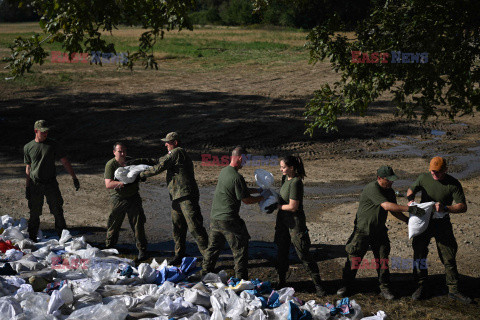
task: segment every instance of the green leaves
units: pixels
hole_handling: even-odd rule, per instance
[[[153,48],[158,38],[163,39],[165,30],[184,29],[193,29],[188,19],[188,14],[195,4],[195,0],[74,0],[25,0],[34,7],[41,16],[40,25],[49,40],[61,43],[65,51],[69,53],[98,51],[106,53],[115,53],[115,45],[104,40],[104,34],[112,31],[117,28],[120,24],[130,26],[141,26],[146,30],[139,39],[139,50],[129,56],[128,67],[132,70],[134,62],[140,60],[146,68],[159,68],[153,53]],[[6,61],[13,77],[20,76],[31,69],[33,63],[43,63],[48,54],[41,47],[41,41],[19,39],[11,45],[12,55]]]
[[[48,55],[41,46],[42,42],[39,34],[34,34],[31,38],[25,39],[21,37],[17,37],[14,41],[14,43],[9,46],[11,53],[9,57],[3,58],[3,61],[8,63],[5,69],[11,69],[11,80],[27,72],[29,72],[34,63],[43,64],[44,60]]]
[[[476,2],[447,0],[439,2],[433,1],[409,0],[407,1],[390,1],[373,9],[370,16],[359,23],[355,29],[355,40],[348,40],[345,36],[335,35],[333,31],[341,29],[336,20],[332,19],[311,31],[307,45],[310,50],[310,59],[312,63],[329,59],[333,69],[341,74],[341,80],[335,84],[333,89],[326,85],[314,93],[313,99],[307,104],[305,115],[308,122],[306,133],[313,135],[316,128],[328,131],[337,129],[336,122],[339,116],[350,114],[364,115],[369,105],[385,91],[394,93],[393,103],[397,106],[397,114],[409,118],[421,117],[424,121],[433,116],[445,115],[452,119],[460,115],[470,114],[479,109],[479,90],[480,71],[478,61],[480,57],[480,20],[475,18],[480,9],[480,4]],[[390,54],[388,63],[367,63],[374,52]],[[428,53],[428,61],[411,61],[403,63],[418,53]],[[352,51],[361,51],[360,63],[352,63]],[[400,63],[395,63],[394,52],[400,52]],[[411,57],[402,55],[411,52]]]

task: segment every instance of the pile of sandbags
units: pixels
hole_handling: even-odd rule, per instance
[[[217,274],[210,273],[201,278],[196,267],[196,258],[185,258],[180,268],[169,266],[165,260],[161,265],[154,260],[149,264],[143,263],[136,267],[132,260],[118,257],[116,249],[100,250],[88,244],[83,237],[73,237],[68,230],[64,230],[60,238],[40,239],[35,243],[28,239],[25,222],[15,222],[10,217],[2,216],[2,232],[0,240],[9,245],[1,258],[0,269],[9,273],[0,276],[0,313],[2,319],[54,320],[65,319],[85,319],[120,320],[130,316],[137,319],[219,320],[228,318],[248,320],[279,319],[362,319],[361,307],[352,300],[337,301],[337,307],[318,304],[313,300],[303,303],[294,297],[294,288],[283,288],[278,291],[271,289],[269,281],[229,279],[224,271]]]

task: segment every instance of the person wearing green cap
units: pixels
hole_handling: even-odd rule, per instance
[[[197,183],[195,179],[193,162],[185,150],[180,145],[180,140],[179,135],[175,132],[169,132],[163,140],[168,151],[168,154],[158,159],[148,159],[144,158],[128,161],[128,164],[145,164],[152,165],[152,168],[139,174],[141,181],[145,181],[147,177],[157,175],[166,170],[167,172],[166,178],[170,197],[172,204],[171,214],[173,227],[173,237],[175,245],[175,256],[168,262],[172,265],[177,265],[181,263],[186,254],[186,240],[187,230],[191,233],[195,240],[202,255],[208,245],[208,234],[203,224],[203,219],[199,202],[199,191]]]
[[[345,248],[347,255],[347,260],[344,267],[342,279],[344,284],[336,293],[343,297],[350,294],[351,286],[358,270],[358,263],[352,264],[352,261],[361,262],[369,247],[371,247],[376,261],[381,261],[383,265],[377,264],[376,267],[380,284],[381,296],[388,300],[395,298],[390,289],[390,276],[388,264],[388,259],[390,251],[390,242],[385,224],[387,219],[388,212],[401,221],[408,223],[408,217],[401,212],[408,212],[408,206],[402,206],[397,204],[395,192],[392,188],[393,182],[398,179],[393,170],[390,166],[381,166],[377,171],[377,179],[366,185],[361,194],[354,224],[354,229],[346,244]]]
[[[50,128],[46,120],[37,120],[34,125],[35,138],[24,146],[24,162],[26,165],[26,194],[25,194],[30,212],[30,216],[28,222],[28,231],[30,239],[36,242],[38,233],[44,200],[46,198],[50,211],[53,215],[55,220],[55,229],[58,235],[61,236],[62,230],[67,228],[66,222],[64,217],[63,204],[64,202],[56,178],[56,174],[55,161],[59,159],[66,170],[72,177],[74,187],[78,191],[81,186],[70,163],[63,148],[54,140],[48,137]]]
[[[432,217],[426,230],[413,238],[412,245],[414,253],[414,259],[426,259],[428,254],[428,247],[432,238],[435,237],[438,254],[445,268],[446,278],[446,282],[449,290],[448,297],[455,300],[468,304],[472,302],[471,298],[460,292],[458,288],[459,276],[456,261],[456,254],[458,247],[453,231],[449,213],[456,214],[467,212],[467,207],[465,195],[461,184],[457,179],[447,173],[447,164],[444,158],[440,157],[435,157],[431,159],[429,167],[429,172],[422,173],[407,191],[407,198],[411,204],[415,199],[415,194],[421,191],[421,203],[435,201],[435,213]],[[417,283],[417,288],[412,296],[412,300],[419,300],[426,297],[426,292],[425,287],[428,274],[428,269],[415,266],[413,270],[415,280]]]

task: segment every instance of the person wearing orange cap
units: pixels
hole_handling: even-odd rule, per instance
[[[449,213],[463,213],[467,211],[467,206],[465,197],[462,186],[458,180],[447,173],[447,164],[444,158],[440,157],[434,157],[430,162],[429,169],[430,173],[422,173],[410,187],[407,192],[407,198],[410,205],[415,199],[415,194],[421,191],[421,203],[435,201],[435,213],[432,217],[426,230],[413,238],[412,245],[414,252],[414,259],[426,259],[428,254],[428,248],[431,238],[434,237],[437,245],[438,254],[445,267],[446,277],[446,282],[449,290],[448,297],[466,303],[471,303],[471,299],[463,294],[458,289],[458,284],[459,274],[457,270],[456,255],[458,246],[455,238],[450,220]],[[425,268],[420,269],[418,265],[414,266],[413,273],[418,286],[412,297],[413,300],[419,300],[425,298],[426,294],[425,287],[429,269]]]

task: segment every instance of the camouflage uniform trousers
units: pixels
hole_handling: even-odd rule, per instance
[[[446,274],[446,283],[451,293],[456,293],[458,290],[458,285],[459,275],[456,262],[456,255],[458,247],[453,231],[449,216],[442,219],[431,219],[427,229],[419,235],[413,238],[412,245],[414,252],[414,259],[426,259],[428,254],[428,248],[431,238],[434,237],[436,241],[437,250],[441,261],[444,265]],[[428,276],[428,269],[415,265],[413,271],[414,277],[418,284],[419,285],[424,285]]]
[[[292,213],[294,212],[279,211],[277,215],[275,231],[274,241],[278,248],[277,257],[277,270],[280,279],[284,280],[289,267],[289,253],[290,245],[293,244],[298,257],[311,276],[315,285],[320,285],[320,280],[319,269],[317,264],[312,257],[309,251],[311,243],[306,223],[305,215],[303,211]]]
[[[208,235],[203,223],[203,218],[202,216],[198,197],[193,197],[187,196],[172,201],[172,209],[171,214],[173,226],[173,237],[175,245],[175,255],[177,256],[184,257],[186,249],[186,238],[187,230],[191,233],[195,240],[201,253],[203,255],[208,246]]]
[[[203,267],[203,272],[213,272],[217,260],[225,244],[225,240],[227,241],[233,253],[235,269],[235,277],[241,279],[248,280],[248,248],[250,236],[246,227],[244,220],[237,218],[239,219],[225,221],[221,220],[211,220],[209,240],[210,240],[209,245],[205,252]]]
[[[55,229],[58,235],[61,236],[62,230],[67,228],[66,222],[64,217],[63,206],[64,202],[57,181],[55,180],[48,183],[42,183],[32,182],[30,186],[30,198],[28,201],[28,206],[30,210],[30,217],[28,221],[28,232],[31,239],[36,239],[40,224],[40,217],[42,214],[42,209],[44,202],[44,197],[45,197],[51,213],[55,219]]]
[[[377,268],[378,279],[380,284],[380,289],[388,289],[390,285],[390,275],[388,261],[391,247],[386,227],[374,234],[369,234],[362,232],[355,228],[347,242],[345,248],[347,255],[347,259],[343,271],[343,279],[344,285],[349,286],[354,280],[360,265],[361,261],[370,247],[371,248],[375,259],[380,262]],[[352,260],[355,260],[359,263],[355,263],[352,267]]]
[[[114,196],[111,197],[112,203],[112,208],[107,223],[106,246],[113,246],[118,242],[119,234],[122,225],[126,214],[127,214],[130,226],[135,235],[136,242],[136,246],[139,251],[145,251],[147,247],[147,241],[144,226],[146,219],[142,205],[142,200],[138,192],[136,195],[126,198],[121,198]]]

